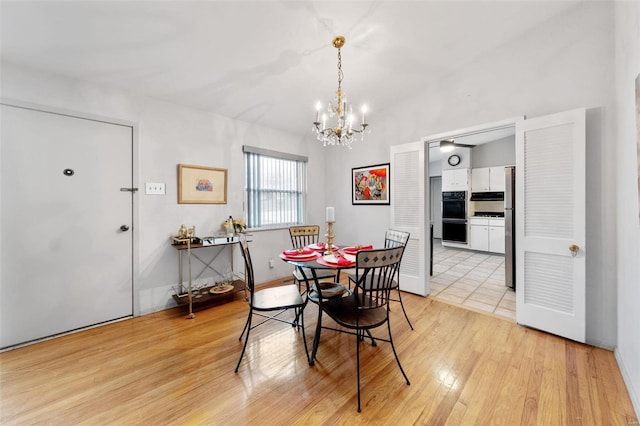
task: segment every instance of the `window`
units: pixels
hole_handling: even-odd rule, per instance
[[[247,228],[257,229],[281,228],[304,223],[306,210],[307,171],[306,173],[307,158],[248,146],[243,146],[245,161],[245,197],[247,208]]]

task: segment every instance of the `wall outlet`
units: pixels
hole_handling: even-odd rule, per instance
[[[274,268],[274,260],[270,258],[269,261],[269,268],[272,269]]]
[[[145,194],[148,195],[165,195],[165,183],[146,182],[145,187]]]

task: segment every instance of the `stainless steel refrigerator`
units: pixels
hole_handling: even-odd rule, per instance
[[[505,183],[504,204],[505,226],[505,285],[515,290],[516,286],[515,273],[515,166],[505,167]]]

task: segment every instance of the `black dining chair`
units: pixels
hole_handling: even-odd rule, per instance
[[[385,248],[398,247],[403,247],[402,258],[410,236],[410,232],[388,229],[385,234]],[[402,293],[399,286],[399,280],[400,268],[398,268],[397,276],[392,285],[392,289],[397,290],[397,299],[391,298],[392,301],[399,302],[405,317],[412,331],[414,329],[403,304],[402,299]]]
[[[301,330],[307,361],[309,357],[304,327],[304,311],[305,303],[296,284],[283,285],[256,290],[254,272],[247,241],[241,237],[240,245],[245,264],[246,284],[249,294],[249,311],[246,323],[239,338],[241,340],[246,330],[246,335],[241,354],[235,369],[237,373],[246,349],[251,330],[271,320],[290,324],[297,330]],[[279,316],[289,310],[294,310],[295,319],[289,321]],[[264,319],[254,325],[252,321],[254,316],[258,316]]]
[[[388,229],[385,233],[384,247],[387,248],[402,247],[402,257],[410,236],[410,232]],[[398,268],[397,277],[393,279],[392,286],[392,290],[397,290],[397,298],[390,297],[390,301],[399,302],[405,317],[411,329],[414,330],[403,303],[402,300],[402,293],[399,287],[399,278],[400,268]],[[349,274],[350,286],[355,279],[355,274]]]
[[[289,227],[289,231],[291,240],[292,248],[297,249],[301,249],[309,245],[318,243],[319,239],[320,225],[301,225],[299,226],[293,226]],[[300,283],[308,280],[312,275],[308,268],[304,268],[304,273],[299,270],[297,267],[293,272],[294,281],[300,288]],[[316,276],[318,280],[330,279],[332,280],[339,281],[339,277],[334,270],[316,270]]]
[[[360,389],[360,345],[364,339],[364,333],[371,335],[371,330],[387,324],[388,338],[372,337],[373,344],[378,340],[390,343],[398,366],[407,384],[411,384],[402,367],[393,343],[389,315],[389,302],[394,280],[400,264],[404,247],[393,247],[382,249],[361,251],[357,253],[356,260],[353,293],[345,297],[326,299],[319,304],[321,310],[343,328],[339,329],[323,326],[322,328],[356,335],[358,407],[358,412],[361,412]],[[314,356],[318,342],[314,342]]]

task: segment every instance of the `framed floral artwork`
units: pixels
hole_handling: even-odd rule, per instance
[[[390,167],[390,163],[386,163],[371,166],[352,168],[352,179],[351,183],[352,189],[352,204],[377,205],[390,205],[390,200],[388,183]]]
[[[215,168],[182,164],[178,164],[178,203],[183,204],[227,204],[227,169]]]

